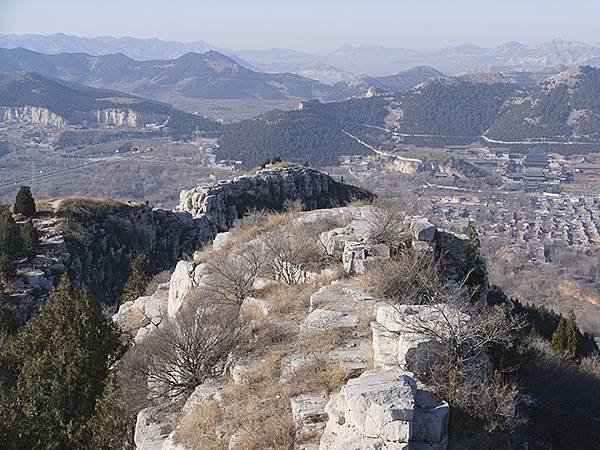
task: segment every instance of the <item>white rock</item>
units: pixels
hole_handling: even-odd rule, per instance
[[[206,272],[206,264],[196,264],[192,262],[183,260],[178,262],[170,280],[169,286],[168,303],[167,309],[168,317],[173,318],[177,313],[181,307],[186,295],[195,288],[201,286]]]
[[[411,440],[422,442],[445,444],[447,440],[447,431],[449,415],[449,405],[444,401],[437,398],[431,394],[418,389],[415,398],[416,406],[411,434]]]
[[[325,407],[327,400],[326,396],[314,395],[305,395],[301,394],[291,398],[290,403],[295,431],[296,442],[302,442],[313,439],[318,436],[323,432],[328,417],[325,411]]]
[[[230,242],[232,238],[233,237],[231,232],[223,232],[217,234],[213,241],[213,250],[216,251],[220,250]]]
[[[318,308],[323,309],[327,308],[331,309],[347,311],[356,311],[360,310],[372,313],[377,304],[376,300],[371,296],[356,287],[353,282],[344,280],[345,281],[335,281],[329,285],[324,286],[316,292],[310,296],[310,312]]]
[[[269,300],[256,298],[252,297],[246,297],[242,303],[241,307],[243,311],[251,313],[257,312],[267,317],[273,310],[273,306]]]
[[[145,408],[139,412],[137,417],[134,438],[135,445],[138,450],[163,450],[164,445],[167,449],[169,444],[167,441],[175,426],[175,418],[173,415],[164,413],[155,408]]]
[[[376,322],[372,323],[373,341],[373,359],[376,367],[397,367],[417,373],[423,373],[431,363],[435,362],[441,355],[440,344],[435,337],[417,332],[422,323],[427,323],[435,332],[441,335],[451,333],[449,328],[451,324],[457,325],[460,320],[465,320],[455,310],[445,305],[386,305],[378,308]]]
[[[416,218],[412,220],[410,228],[414,240],[421,241],[432,242],[435,238],[437,231],[437,227],[430,222],[424,218]]]
[[[351,241],[346,241],[344,247],[342,260],[346,272],[351,275],[361,274],[365,272],[365,261],[368,255],[367,246],[363,243]]]
[[[221,391],[225,384],[224,380],[216,379],[210,379],[195,388],[194,392],[188,398],[182,410],[183,413],[189,412],[198,407],[203,403],[211,401],[221,402]]]
[[[305,331],[309,330],[314,331],[325,331],[340,328],[353,328],[357,326],[359,322],[359,317],[351,313],[322,309],[315,309],[307,316],[305,320],[300,326],[300,331]]]
[[[396,449],[445,450],[447,442],[448,405],[427,393],[417,390],[416,382],[410,373],[394,369],[368,371],[358,378],[352,379],[336,393],[332,393],[325,409],[328,419],[320,444],[319,450],[361,450],[365,449],[382,450]]]

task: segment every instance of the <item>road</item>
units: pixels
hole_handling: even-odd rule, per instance
[[[516,145],[541,145],[545,144],[554,145],[600,145],[600,142],[588,141],[579,141],[575,142],[571,141],[557,141],[543,140],[521,141],[506,141],[491,139],[484,135],[480,137],[487,142],[493,144]]]
[[[400,156],[396,154],[387,152],[376,148],[368,144],[357,137],[351,134],[344,130],[341,131],[360,144],[368,148],[377,154],[384,156],[391,157],[402,161],[415,163],[422,164],[422,160],[414,158],[408,158]]]

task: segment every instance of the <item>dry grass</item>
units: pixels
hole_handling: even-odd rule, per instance
[[[177,439],[193,448],[219,449],[228,447],[233,437],[237,450],[290,449],[294,447],[295,432],[290,407],[290,398],[300,393],[327,395],[347,382],[352,373],[342,363],[330,360],[329,353],[347,339],[365,335],[372,317],[367,313],[362,314],[359,329],[334,329],[323,332],[301,332],[299,327],[309,312],[310,296],[324,285],[345,276],[343,265],[322,259],[313,268],[317,271],[327,266],[331,269],[309,282],[288,285],[283,283],[270,284],[252,293],[253,297],[264,299],[272,306],[266,317],[260,310],[250,308],[244,311],[248,323],[247,334],[236,354],[245,365],[243,380],[229,381],[220,393],[220,408],[210,404],[188,414],[182,419]],[[352,218],[347,216],[311,223],[294,223],[300,215],[297,210],[291,209],[287,212],[267,214],[256,212],[241,220],[232,230],[232,237],[221,251],[239,251],[255,238],[270,231],[283,229],[289,232],[297,230],[302,242],[310,240],[317,244],[321,232],[348,224]],[[297,357],[306,363],[292,370],[289,363]],[[201,258],[204,263],[213,257],[208,249]],[[283,369],[287,374],[282,380]]]
[[[326,355],[345,339],[354,335],[356,330],[346,329],[336,329],[318,333],[300,333],[298,324],[306,317],[310,295],[319,287],[314,285],[278,285],[263,289],[261,297],[266,297],[278,306],[266,317],[258,314],[252,323],[247,340],[241,349],[246,360],[258,361],[249,368],[242,383],[228,382],[221,393],[222,401],[218,425],[221,440],[213,447],[208,446],[203,428],[206,419],[186,418],[185,426],[192,430],[199,428],[196,432],[187,431],[178,434],[178,440],[195,448],[219,449],[227,447],[232,436],[236,439],[235,448],[241,450],[292,449],[294,444],[294,430],[290,406],[290,398],[300,393],[327,394],[343,385],[351,374],[342,364],[330,361]],[[283,361],[294,355],[310,357],[310,362],[297,369],[285,383],[281,381]],[[193,415],[208,415],[209,419],[217,415],[213,412],[194,411]]]
[[[179,442],[184,442],[194,450],[222,450],[226,448],[218,438],[215,432],[218,425],[221,419],[221,410],[217,402],[213,401],[200,404],[192,410],[183,415],[179,422],[176,434],[176,440]]]
[[[408,251],[401,254],[396,258],[384,261],[360,277],[358,281],[360,287],[376,298],[388,299],[401,304],[429,304],[435,301],[435,293],[439,291],[444,283],[438,266],[427,258],[413,252]]]
[[[275,228],[289,224],[298,217],[298,213],[294,211],[272,212],[269,213],[260,211],[255,211],[249,213],[234,224],[230,231],[232,236],[230,240],[223,246],[222,251],[229,251],[240,248],[252,240],[264,233]]]

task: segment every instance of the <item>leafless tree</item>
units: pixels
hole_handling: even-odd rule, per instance
[[[518,369],[501,358],[492,358],[490,355],[507,354],[518,346],[520,337],[525,324],[522,317],[511,314],[507,306],[491,307],[483,300],[472,303],[465,284],[453,282],[445,279],[433,262],[421,256],[408,253],[382,266],[371,280],[379,290],[377,294],[392,301],[398,313],[394,316],[398,326],[389,332],[423,337],[426,342],[418,355],[420,360],[412,360],[410,369],[438,395],[454,406],[465,410],[481,419],[490,430],[505,426],[515,412],[518,394],[516,387],[505,381],[502,375]],[[419,314],[407,313],[407,305],[420,305],[412,307],[423,309]]]
[[[263,264],[258,251],[254,247],[246,246],[239,250],[234,250],[227,253],[221,252],[215,254],[207,264],[208,281],[205,285],[203,289],[213,295],[214,299],[224,303],[240,306],[246,297],[252,292],[254,283]]]
[[[484,301],[471,302],[464,287],[459,283],[445,283],[435,289],[435,294],[427,315],[397,315],[405,333],[422,336],[434,342],[422,356],[424,360],[417,364],[421,371],[420,376],[436,393],[455,406],[468,411],[483,421],[490,430],[506,427],[514,415],[519,392],[515,385],[504,380],[502,375],[517,370],[518,366],[511,366],[501,361],[493,361],[490,357],[492,352],[501,354],[514,350],[518,345],[525,323],[522,317],[512,315],[506,306],[489,307]]]
[[[290,285],[299,283],[305,281],[308,270],[323,259],[323,254],[320,248],[316,237],[308,234],[305,228],[300,224],[294,224],[284,227],[280,227],[266,234],[263,240],[263,244],[265,252],[265,262],[272,277],[276,280]]]
[[[401,209],[398,204],[391,203],[374,208],[367,218],[368,234],[368,238],[371,243],[378,244],[388,244],[394,250],[399,249],[407,237],[407,233],[405,229],[404,223],[406,215]]]
[[[133,349],[134,355],[130,356],[136,373],[142,374],[149,387],[149,397],[175,399],[190,393],[199,385],[209,378],[217,375],[222,371],[229,354],[238,346],[245,326],[237,308],[226,308],[204,301],[182,311],[175,319],[164,324]]]

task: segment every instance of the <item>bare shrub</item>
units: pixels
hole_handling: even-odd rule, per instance
[[[190,393],[207,379],[220,374],[228,356],[237,346],[241,339],[244,325],[238,314],[237,308],[218,308],[206,302],[200,302],[194,306],[181,311],[175,319],[166,323],[133,349],[136,370],[144,376],[150,388],[149,395],[153,398],[164,398],[175,399]]]
[[[298,200],[292,200],[288,199],[284,201],[283,205],[283,209],[284,211],[294,213],[298,213],[305,210],[306,206],[302,200],[296,199]]]
[[[270,274],[275,280],[288,284],[297,284],[306,281],[307,272],[312,268],[317,268],[323,258],[323,254],[316,237],[307,232],[307,228],[299,224],[292,224],[285,227],[279,227],[266,234],[263,241],[266,265]]]
[[[505,306],[491,307],[484,302],[470,303],[462,285],[449,284],[440,290],[443,295],[434,299],[435,304],[430,306],[430,314],[425,317],[418,315],[398,315],[405,331],[432,339],[439,345],[429,347],[424,373],[419,374],[434,392],[453,406],[478,419],[487,431],[507,428],[513,423],[519,392],[515,384],[504,379],[502,375],[515,371],[516,367],[510,365],[511,358],[506,356],[520,345],[525,323],[521,317],[511,315]]]
[[[266,210],[260,209],[251,209],[241,218],[238,219],[233,223],[232,228],[233,231],[255,228],[262,226],[266,221],[269,214]]]
[[[263,264],[257,250],[247,246],[242,250],[235,250],[228,252],[219,252],[213,255],[207,264],[207,272],[209,280],[204,289],[213,295],[216,300],[220,302],[240,306],[246,297],[252,292],[254,283]]]
[[[376,266],[361,278],[361,283],[365,289],[375,297],[388,299],[399,304],[416,305],[437,303],[442,294],[442,290],[449,287],[444,281],[439,269],[436,264],[432,264],[430,260],[422,255],[411,251],[407,251],[396,258],[387,260]]]
[[[600,380],[600,352],[595,352],[590,355],[585,357],[581,359],[580,367],[582,371],[595,377]]]
[[[372,209],[372,213],[368,215],[367,219],[368,233],[368,241],[375,244],[387,244],[394,248],[400,247],[402,242],[405,238],[405,228],[404,226],[405,214],[397,204],[392,203],[377,207]]]
[[[276,227],[285,225],[291,223],[299,215],[293,211],[271,212],[263,210],[257,210],[255,209],[250,211],[243,217],[234,222],[231,232],[234,234],[233,238],[226,247],[231,248],[242,246],[249,241],[266,232]]]

